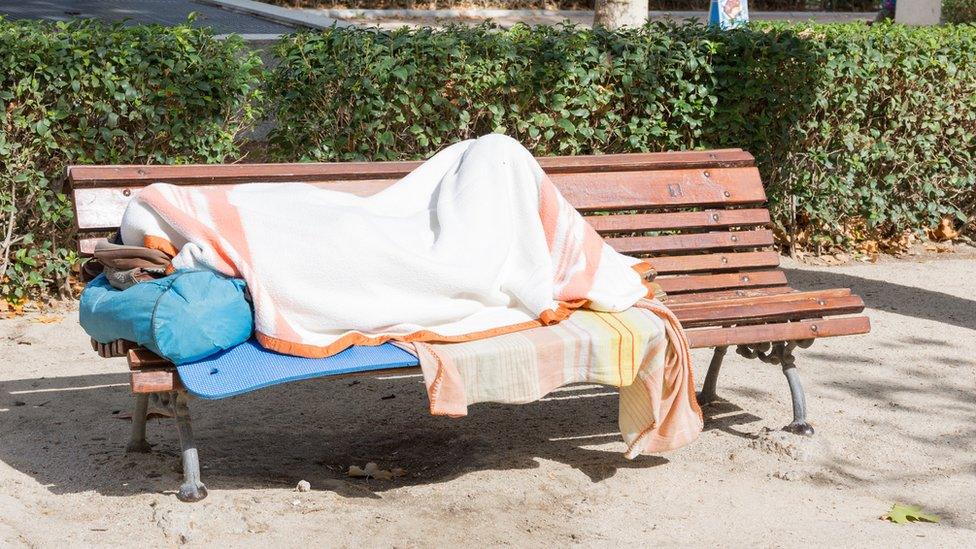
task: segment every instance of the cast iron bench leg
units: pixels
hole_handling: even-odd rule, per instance
[[[814,435],[814,429],[806,420],[806,407],[805,396],[802,384],[799,377],[792,352],[792,348],[796,345],[794,341],[786,344],[787,349],[783,353],[782,360],[782,370],[787,380],[791,394],[793,413],[793,421],[788,425],[783,428],[783,430],[799,435],[810,436]]]
[[[700,406],[706,406],[712,404],[717,398],[716,392],[718,376],[722,363],[727,351],[727,347],[723,346],[721,347],[716,347],[703,383],[702,389],[697,395],[697,400]]]
[[[149,394],[136,394],[136,405],[131,417],[132,424],[130,440],[126,448],[126,453],[149,453],[151,448],[146,439],[146,429]]]
[[[191,429],[191,422],[187,403],[188,397],[185,392],[175,392],[171,398],[174,414],[176,418],[181,446],[184,481],[177,494],[178,499],[185,502],[195,502],[206,498],[208,491],[200,479],[200,468],[198,455]]]
[[[788,383],[791,395],[793,414],[793,421],[782,429],[798,435],[809,436],[814,435],[814,429],[806,420],[806,405],[804,391],[795,364],[793,351],[796,347],[807,348],[812,344],[813,340],[766,343],[751,345],[738,345],[737,353],[747,358],[757,358],[765,363],[776,364],[780,365]]]

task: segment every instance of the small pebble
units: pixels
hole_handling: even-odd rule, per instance
[[[311,489],[310,483],[305,480],[300,480],[297,485],[295,490],[299,492],[309,492]]]

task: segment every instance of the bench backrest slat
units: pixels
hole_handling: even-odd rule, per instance
[[[596,215],[588,216],[587,221],[601,234],[647,230],[712,229],[717,228],[763,226],[767,225],[771,222],[768,210],[759,208],[749,209],[708,209],[696,211],[675,211],[663,213]]]
[[[754,268],[776,268],[779,264],[779,254],[774,251],[744,251],[733,253],[714,253],[683,255],[659,255],[653,256],[652,263],[659,274],[686,274],[704,272],[731,271]]]
[[[423,162],[360,162],[273,164],[128,165],[116,166],[70,166],[69,173],[73,188],[148,184],[161,181],[176,184],[225,184],[258,181],[332,181],[370,179],[400,179]],[[548,174],[584,172],[653,170],[710,167],[749,167],[754,165],[754,157],[739,148],[708,151],[691,151],[660,153],[642,153],[588,156],[543,157],[538,160]]]
[[[700,252],[708,250],[729,250],[770,246],[774,243],[773,234],[767,229],[731,232],[727,231],[720,231],[704,233],[677,234],[657,236],[617,237],[605,237],[606,241],[619,252],[634,255],[692,252]]]
[[[554,183],[570,203],[583,212],[629,209],[652,209],[670,207],[762,204],[766,199],[756,168],[699,169],[557,174],[551,176]],[[131,198],[143,185],[127,185],[118,187],[75,187],[73,191],[77,228],[82,231],[109,230],[118,227],[126,205]],[[310,181],[306,183],[364,196],[376,193],[395,183],[398,179],[368,179],[370,180]],[[254,178],[251,182],[263,182]]]
[[[773,290],[786,284],[782,272],[771,270],[778,265],[779,255],[770,249],[774,243],[768,210],[763,207],[766,198],[752,155],[738,149],[729,150],[539,158],[540,163],[569,202],[579,209],[617,251],[648,258],[660,273],[659,282],[670,293]],[[169,166],[74,166],[69,169],[81,252],[89,255],[104,232],[115,230],[129,201],[141,187],[157,182],[187,185],[219,185],[261,182],[305,182],[366,197],[384,189],[418,166],[419,162],[350,163],[260,164]]]

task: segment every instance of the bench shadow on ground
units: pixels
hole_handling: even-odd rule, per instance
[[[847,286],[863,298],[868,308],[922,320],[918,334],[892,334],[876,329],[868,336],[863,336],[865,345],[852,347],[852,353],[818,352],[818,345],[798,353],[798,363],[803,371],[803,356],[810,356],[829,364],[847,364],[865,368],[883,368],[884,375],[860,376],[855,380],[838,378],[822,380],[820,389],[825,394],[832,392],[838,401],[860,400],[859,409],[885,410],[883,414],[860,418],[870,428],[861,444],[867,447],[888,448],[897,454],[902,447],[922,447],[937,457],[930,465],[895,469],[886,461],[858,460],[851,456],[834,456],[827,467],[832,475],[825,482],[859,485],[887,484],[893,486],[929,481],[934,475],[965,476],[976,476],[976,414],[971,377],[976,361],[954,338],[959,333],[939,331],[939,325],[976,330],[976,299],[969,299],[929,289],[876,280],[837,272],[787,269],[787,276],[793,287],[806,290]],[[935,428],[924,428],[916,424],[918,417],[937,419]],[[957,517],[958,509],[936,509],[945,517]],[[892,496],[906,497],[895,488]]]
[[[930,320],[976,331],[976,300],[960,297],[934,290],[856,276],[838,272],[789,269],[784,269],[792,287],[803,290],[812,290],[834,288],[851,288],[853,292],[863,298],[867,307],[920,319]],[[923,345],[949,345],[944,340],[919,336],[916,343]]]
[[[329,490],[346,497],[378,497],[378,493],[400,486],[445,482],[471,472],[538,468],[540,459],[563,463],[598,483],[625,468],[654,470],[668,463],[668,458],[648,455],[629,461],[621,456],[624,447],[617,430],[618,398],[614,389],[596,386],[572,386],[553,393],[539,402],[522,405],[473,405],[465,418],[433,417],[427,410],[427,398],[419,376],[311,380],[268,389],[217,402],[191,399],[191,411],[206,484],[213,490],[293,487],[298,480],[306,479],[317,489]],[[150,420],[147,438],[155,446],[152,454],[124,454],[131,422],[117,418],[132,406],[125,373],[29,379],[0,382],[0,461],[30,476],[56,494],[91,491],[110,496],[173,491],[179,484],[179,447],[172,419]],[[733,426],[757,419],[726,402],[706,409],[706,429],[717,429],[741,436]],[[347,478],[349,465],[363,466],[372,460],[384,468],[401,467],[409,474],[388,482]]]

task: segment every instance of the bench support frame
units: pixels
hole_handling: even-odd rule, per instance
[[[782,429],[785,431],[802,436],[810,436],[814,435],[814,428],[806,421],[806,402],[803,387],[795,363],[793,352],[796,347],[806,348],[813,344],[813,339],[796,341],[765,343],[749,345],[739,345],[736,352],[746,358],[755,358],[765,363],[780,365],[787,380],[791,395],[793,414],[793,421]]]
[[[178,500],[186,502],[197,502],[207,497],[208,493],[207,488],[201,481],[199,457],[192,432],[188,403],[188,395],[183,391],[171,393],[171,403],[177,424],[180,439],[184,480],[177,494]]]
[[[146,438],[146,431],[148,408],[149,394],[136,394],[135,407],[131,417],[132,424],[130,440],[126,448],[126,453],[147,453],[151,452],[151,447]]]
[[[146,438],[146,429],[149,400],[151,396],[154,401],[170,408],[176,421],[181,448],[183,480],[176,497],[183,502],[196,502],[205,499],[209,493],[201,480],[200,465],[198,453],[192,431],[188,402],[189,397],[183,390],[158,393],[136,393],[135,406],[132,416],[132,426],[131,437],[126,449],[126,453],[150,453],[152,449]]]
[[[711,404],[717,400],[716,388],[719,374],[723,361],[728,349],[727,346],[716,347],[704,380],[702,389],[697,395],[697,400],[700,406],[706,406]]]

